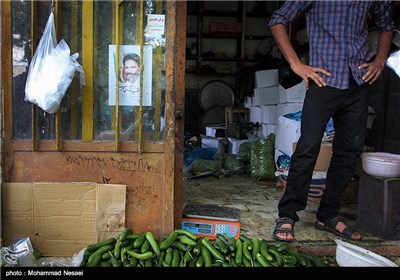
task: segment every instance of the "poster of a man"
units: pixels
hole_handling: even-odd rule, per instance
[[[117,76],[118,78],[119,100],[118,104],[121,106],[140,106],[140,94],[143,89],[143,93],[142,106],[151,106],[151,78],[152,70],[151,55],[152,57],[151,49],[144,47],[143,56],[143,61],[140,57],[140,45],[123,45],[119,46],[119,64],[116,63],[116,45],[109,45],[109,105],[116,105],[116,98]],[[141,86],[141,72],[143,74],[142,89]],[[144,67],[142,72],[142,68],[142,63]]]
[[[120,82],[119,86],[122,87],[122,88],[124,92],[128,91],[139,92],[140,86],[140,56],[134,53],[127,53],[123,58],[123,64],[120,77]]]

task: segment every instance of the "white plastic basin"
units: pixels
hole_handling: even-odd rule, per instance
[[[395,178],[400,177],[400,155],[396,154],[380,152],[370,152],[368,153],[364,153],[361,155],[362,159],[362,163],[363,169],[367,174],[378,177],[391,178]]]

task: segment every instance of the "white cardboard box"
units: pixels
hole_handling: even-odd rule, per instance
[[[277,103],[299,102],[304,102],[305,95],[306,93],[306,89],[304,81],[302,81],[296,85],[286,89],[280,85],[279,86],[279,102]]]
[[[270,86],[272,87],[255,88],[254,91],[253,106],[269,105],[273,104],[275,105],[279,103],[279,86]]]
[[[202,148],[214,148],[218,149],[218,152],[221,153],[225,153],[225,148],[227,143],[226,138],[218,137],[214,137],[203,135],[201,135]]]
[[[250,111],[250,122],[260,122],[261,116],[261,107],[259,106],[252,106],[248,107]]]
[[[272,124],[276,124],[277,120],[277,105],[262,105],[261,108],[261,116],[260,123]]]
[[[251,140],[246,139],[242,140],[240,140],[232,138],[228,138],[228,153],[233,154],[237,154],[239,150],[241,144],[242,144]]]
[[[207,126],[206,129],[206,136],[215,137],[219,136],[217,135],[223,135],[218,137],[220,137],[225,136],[225,132],[226,128],[225,126],[217,125],[215,126]]]
[[[277,86],[279,83],[279,76],[278,69],[271,69],[269,70],[256,71],[255,74],[255,88],[259,88]]]

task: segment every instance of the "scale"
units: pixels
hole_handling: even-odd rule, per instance
[[[223,234],[229,237],[239,238],[240,232],[240,210],[235,208],[221,206],[209,204],[189,204],[184,207],[182,214],[182,228],[196,234],[197,237],[206,236],[212,240],[215,239],[217,234]]]

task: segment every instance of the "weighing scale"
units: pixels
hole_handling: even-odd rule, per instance
[[[215,239],[217,234],[224,234],[229,237],[239,238],[240,232],[240,210],[235,208],[221,206],[209,204],[189,204],[184,207],[182,214],[182,228],[196,234],[197,237],[206,236],[212,240]]]

